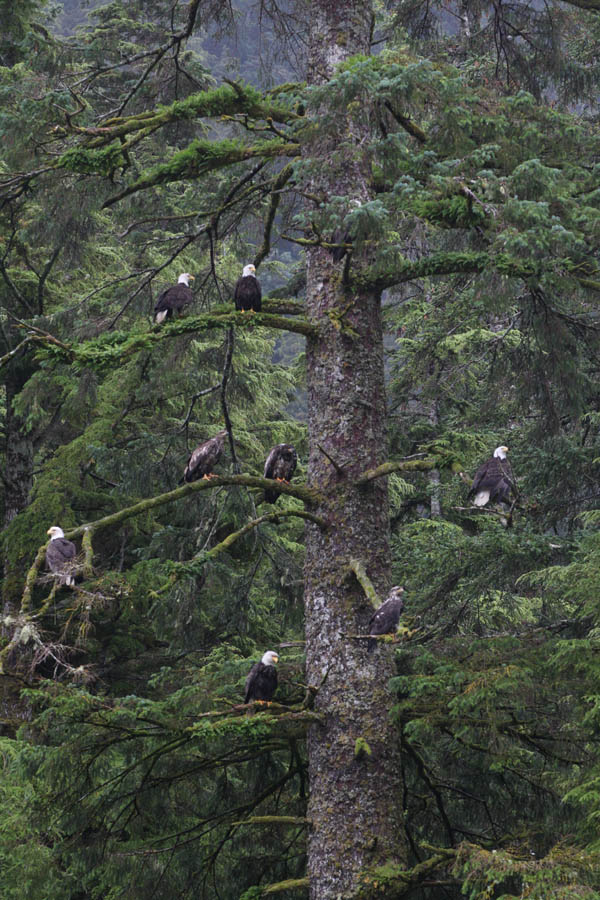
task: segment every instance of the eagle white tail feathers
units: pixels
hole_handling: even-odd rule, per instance
[[[157,312],[155,318],[155,323],[160,324],[164,321],[168,314],[168,310]]]
[[[473,505],[480,507],[485,506],[489,502],[490,496],[490,491],[479,491],[473,500]]]

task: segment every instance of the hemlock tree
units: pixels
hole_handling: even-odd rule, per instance
[[[27,216],[31,190],[42,208],[65,186],[85,198],[96,227],[83,258],[89,272],[104,302],[89,333],[70,324],[64,304],[72,283],[68,266],[56,280],[55,307],[21,319],[30,329],[1,358],[31,365],[5,420],[19,435],[27,429],[10,416],[36,406],[48,375],[72,398],[81,373],[86,400],[41,441],[40,474],[5,533],[7,568],[22,575],[19,605],[13,602],[2,660],[6,676],[47,676],[93,687],[51,685],[27,695],[37,720],[26,733],[7,796],[17,831],[52,849],[54,896],[236,896],[309,889],[312,898],[402,896],[418,889],[486,897],[497,888],[541,898],[547,889],[597,897],[599,863],[576,802],[588,803],[596,772],[593,659],[592,600],[561,595],[565,577],[585,586],[581,559],[595,573],[594,543],[571,555],[567,541],[548,538],[551,510],[527,508],[507,531],[494,514],[476,517],[461,508],[459,473],[511,429],[524,453],[532,434],[520,420],[544,415],[572,449],[584,408],[594,435],[577,471],[589,471],[597,443],[598,400],[591,384],[596,367],[597,207],[593,130],[588,123],[466,71],[422,59],[394,39],[374,57],[371,3],[313,0],[304,10],[308,82],[261,90],[239,81],[215,85],[185,48],[211,10],[195,0],[169,17],[160,2],[139,34],[142,5],[115,3],[95,11],[99,27],[81,38],[79,63],[65,66],[72,91],[49,134],[47,170],[12,174],[4,182],[7,223],[23,218],[8,240],[5,286],[31,267]],[[281,411],[290,373],[268,363],[274,335],[289,331],[305,338],[309,457],[305,481],[282,486],[279,512],[255,510],[265,483],[258,473],[268,444],[303,434]],[[281,704],[249,716],[234,701],[254,653],[295,628],[282,609],[295,596],[283,568],[298,565],[301,519],[306,520],[304,578],[307,698],[286,684],[302,680],[297,660],[288,666]],[[272,276],[285,270],[272,249],[284,238],[306,250],[306,269],[249,317],[231,311],[230,288],[248,254]],[[139,297],[166,269],[202,272],[202,311],[157,328],[143,321]],[[397,659],[384,641],[370,654],[363,635],[378,595],[408,577],[416,610]],[[81,585],[68,603],[40,576],[46,526],[65,522],[68,537],[82,540]],[[225,420],[232,473],[178,488],[188,432],[217,431]],[[384,311],[398,340],[391,397],[405,427],[390,427],[395,462],[387,450],[382,301],[387,288],[397,292]],[[36,858],[7,840],[4,852],[35,896],[41,896]],[[425,502],[434,483],[437,505],[431,520],[413,516],[413,495]],[[123,297],[120,269],[142,282]],[[27,817],[28,776],[36,788],[33,820]],[[299,282],[306,290],[303,304],[287,296]],[[534,460],[521,468],[536,485]],[[578,512],[588,500],[572,486]],[[551,820],[566,810],[564,828]],[[395,533],[390,541],[390,494]]]

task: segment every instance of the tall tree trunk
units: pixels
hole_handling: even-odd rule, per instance
[[[308,683],[321,686],[316,702],[327,722],[309,734],[310,826],[308,873],[312,900],[350,895],[357,887],[361,870],[380,862],[402,859],[403,844],[398,735],[388,719],[392,698],[386,686],[394,671],[392,650],[381,645],[369,654],[366,643],[343,636],[365,632],[372,608],[348,567],[351,558],[361,559],[379,592],[385,594],[390,582],[390,564],[387,483],[381,478],[360,489],[352,483],[358,474],[386,460],[383,348],[380,295],[342,284],[343,263],[335,265],[329,253],[317,247],[308,253],[307,280],[307,313],[320,330],[319,337],[307,339],[307,367],[310,447],[308,482],[327,496],[317,512],[331,524],[325,533],[312,526],[307,529],[305,592]],[[329,77],[335,64],[356,52],[368,53],[371,19],[370,3],[312,0],[311,11],[310,77],[314,83]],[[325,194],[368,199],[366,183],[357,160],[335,172],[326,159],[332,147],[317,136],[310,155],[320,157],[318,189]]]

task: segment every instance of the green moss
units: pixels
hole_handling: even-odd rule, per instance
[[[372,755],[372,751],[368,742],[362,737],[358,737],[355,742],[354,753],[355,759],[362,760]]]
[[[59,159],[57,164],[59,168],[63,168],[77,173],[108,175],[116,168],[125,165],[126,161],[118,144],[113,144],[101,149],[92,149],[74,148],[65,152]]]

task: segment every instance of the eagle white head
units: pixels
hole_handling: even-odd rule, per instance
[[[53,526],[48,529],[47,533],[51,538],[53,540],[60,538],[64,538],[64,531],[59,526]]]
[[[505,459],[509,448],[503,445],[501,445],[495,449],[493,456],[500,459]]]
[[[251,276],[256,277],[256,267],[252,264],[244,266],[243,270],[242,277],[246,277]]]
[[[179,276],[178,281],[178,283],[182,283],[189,287],[189,282],[190,280],[194,280],[194,276],[189,273],[183,273]]]
[[[278,662],[279,658],[277,653],[273,651],[266,651],[263,655],[261,661],[262,664],[268,666],[274,666]]]

